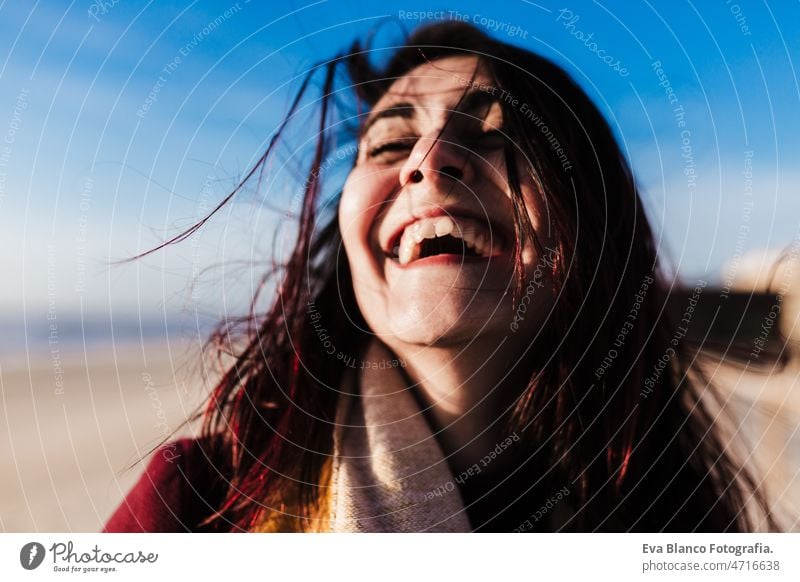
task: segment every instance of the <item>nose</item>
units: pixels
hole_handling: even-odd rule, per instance
[[[401,169],[399,178],[402,185],[421,182],[425,180],[435,184],[445,186],[450,185],[454,182],[470,182],[474,176],[473,161],[468,148],[459,143],[455,143],[452,137],[443,136],[437,139],[438,132],[426,137],[420,137],[416,142]]]

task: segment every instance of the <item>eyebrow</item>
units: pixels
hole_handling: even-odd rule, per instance
[[[394,118],[413,119],[416,115],[416,108],[411,102],[399,102],[373,113],[365,123],[360,135],[365,135],[372,126],[378,121],[382,119]],[[466,112],[489,106],[494,103],[499,101],[495,95],[489,92],[478,90],[473,90],[462,96],[459,104],[456,106],[455,111]]]

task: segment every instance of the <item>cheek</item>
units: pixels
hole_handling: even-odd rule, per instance
[[[550,231],[547,209],[527,168],[527,161],[519,154],[516,159],[520,186],[527,213],[534,231],[544,246],[552,244],[551,229]],[[508,180],[508,174],[503,151],[496,151],[486,157],[483,163],[483,172],[498,191],[504,192],[508,200],[507,211],[509,215],[509,225],[513,226],[512,214],[513,210],[512,194]],[[536,259],[535,255],[531,255],[533,247],[529,240],[524,248],[529,248],[528,252],[524,254],[526,264],[534,263]]]
[[[353,288],[360,311],[374,333],[381,334],[386,333],[384,326],[387,304],[385,293],[385,276],[383,270],[382,254],[377,239],[377,227],[381,211],[385,208],[393,187],[391,171],[361,168],[353,168],[343,188],[338,213],[338,221],[344,248],[351,271]],[[395,169],[393,181],[397,183],[397,173]]]
[[[378,229],[383,216],[393,202],[399,183],[399,167],[387,167],[362,166],[352,169],[345,183],[339,205],[338,220],[343,243],[354,278],[354,286],[378,289],[385,278],[385,258],[378,239]]]
[[[374,234],[370,232],[371,226],[375,223],[377,214],[382,208],[382,202],[386,179],[383,172],[372,171],[361,168],[353,168],[344,186],[339,207],[339,225],[345,247],[350,257],[359,257],[359,260],[364,260],[364,253],[372,250]],[[358,264],[351,264],[352,269],[358,268]]]

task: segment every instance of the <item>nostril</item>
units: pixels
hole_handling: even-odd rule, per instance
[[[462,170],[454,166],[443,166],[440,171],[441,173],[446,175],[454,179],[459,180],[463,178],[463,174]]]
[[[423,174],[419,169],[415,170],[411,173],[410,178],[411,182],[416,183],[421,182],[423,178]]]

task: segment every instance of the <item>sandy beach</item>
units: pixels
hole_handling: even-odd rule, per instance
[[[774,374],[749,373],[735,367],[723,366],[709,373],[733,413],[738,447],[743,451],[742,457],[753,469],[753,473],[767,492],[770,501],[776,509],[784,530],[800,531],[800,366],[795,355],[785,370]]]
[[[0,356],[0,379],[3,399],[2,434],[0,441],[0,527],[5,532],[92,532],[98,530],[143,470],[144,464],[125,469],[181,424],[202,397],[202,383],[190,374],[186,354],[199,351],[185,342],[110,343],[93,345],[85,350],[80,346],[26,355],[24,351]]]

